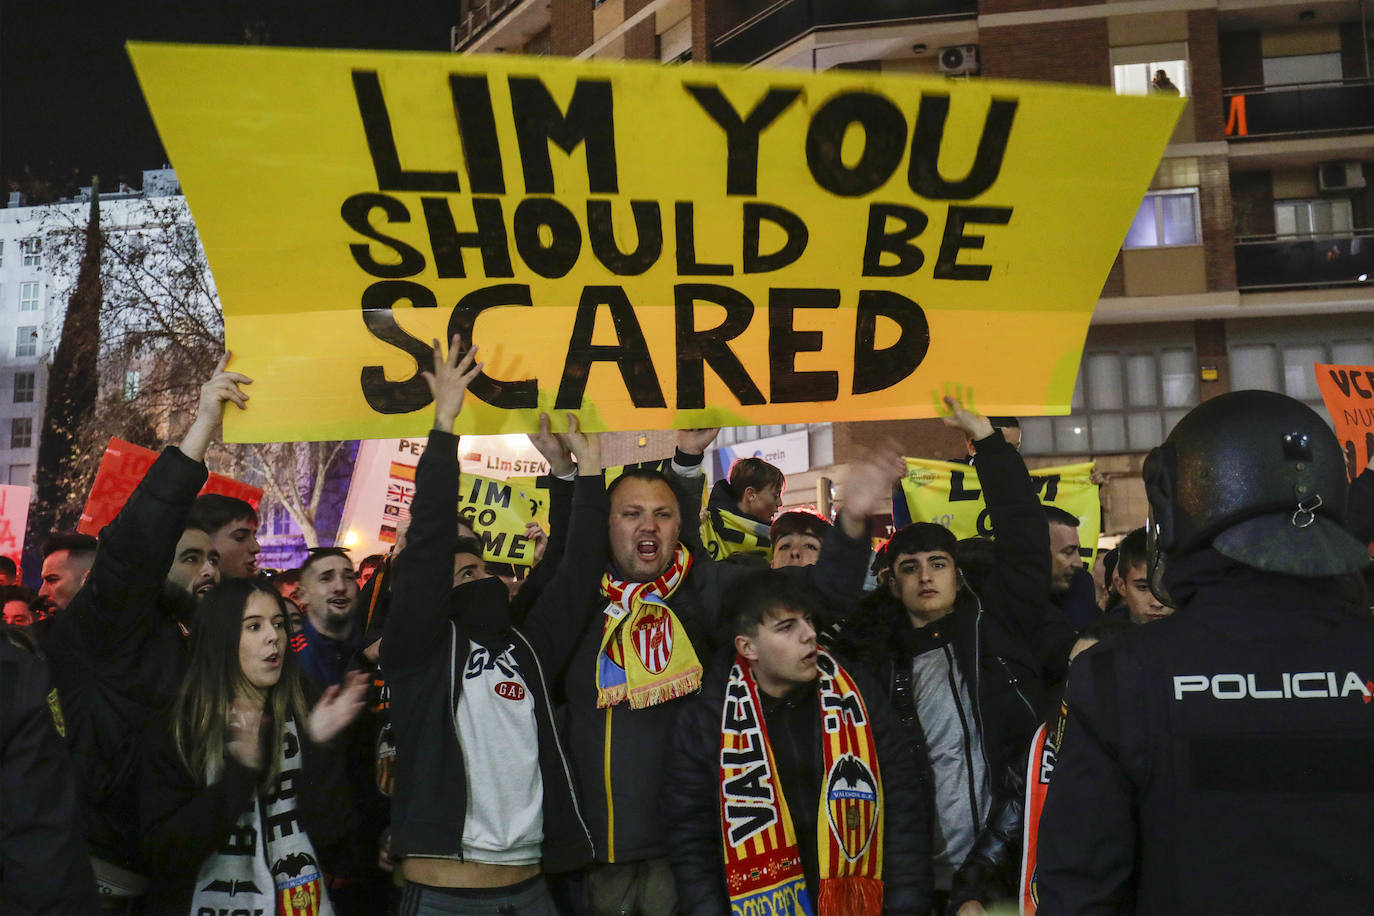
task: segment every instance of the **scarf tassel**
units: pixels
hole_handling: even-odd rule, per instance
[[[840,878],[825,878],[821,879],[817,913],[821,916],[877,916],[882,913],[883,899],[883,884],[881,880],[858,876]]]
[[[702,670],[701,666],[696,666],[670,681],[634,688],[629,691],[630,709],[640,709],[655,705],[690,694],[698,690],[701,682]],[[624,690],[622,686],[618,698],[606,705],[614,705],[624,698]]]
[[[607,708],[617,705],[626,699],[627,691],[624,683],[607,687],[598,687],[597,708]]]

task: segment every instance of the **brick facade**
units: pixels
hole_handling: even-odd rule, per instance
[[[1111,84],[1106,21],[1103,17],[1077,20],[980,29],[979,37],[982,74],[988,78],[1025,79],[1106,86]]]
[[[591,45],[594,39],[593,24],[593,6],[586,0],[550,0],[550,29],[551,35],[550,46],[552,54],[559,56],[574,56]]]
[[[655,19],[655,15],[649,15],[645,20],[626,32],[625,37],[625,55],[627,59],[657,60],[659,56]],[[625,15],[627,20],[648,5],[651,0],[625,0]]]
[[[1207,287],[1210,291],[1236,289],[1236,274],[1234,249],[1236,236],[1233,206],[1231,197],[1228,160],[1226,156],[1211,156],[1199,158],[1200,200],[1201,220],[1206,262]]]
[[[1193,10],[1188,13],[1189,45],[1188,49],[1191,83],[1191,107],[1195,121],[1196,139],[1199,143],[1224,140],[1224,122],[1221,90],[1222,86],[1218,39],[1218,20],[1216,10]]]

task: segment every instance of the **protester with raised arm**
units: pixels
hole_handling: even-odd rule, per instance
[[[570,526],[559,562],[520,628],[512,625],[510,595],[501,581],[484,573],[476,543],[459,539],[457,521],[459,484],[458,439],[452,432],[469,384],[481,369],[474,347],[462,354],[457,336],[445,356],[435,341],[433,371],[424,374],[435,400],[435,422],[418,468],[406,549],[397,558],[391,607],[380,654],[390,689],[390,711],[396,746],[390,856],[400,860],[406,883],[399,910],[404,914],[480,912],[553,915],[554,907],[543,873],[576,870],[591,860],[591,840],[574,797],[570,770],[555,729],[549,685],[558,677],[592,609],[576,598],[595,586],[605,564],[605,497],[598,435],[581,433],[573,415],[563,445],[578,458]],[[461,550],[464,562],[455,583],[455,552]]]
[[[916,762],[937,812],[934,857],[937,905],[973,912],[1014,888],[1020,838],[1025,751],[1043,713],[1048,683],[1061,679],[1075,634],[1050,603],[1050,553],[1047,521],[1022,459],[989,420],[947,397],[948,424],[962,430],[972,443],[994,535],[993,559],[976,593],[964,582],[955,536],[941,525],[919,522],[899,530],[888,543],[883,558],[890,575],[887,587],[873,594],[843,626],[836,648],[857,658],[878,674],[917,748]]]
[[[249,397],[240,388],[252,380],[226,368],[231,355],[226,353],[202,388],[196,417],[179,446],[166,447],[114,520],[100,533],[99,544],[88,578],[65,610],[53,619],[42,639],[64,710],[93,863],[106,899],[138,897],[146,886],[138,856],[137,743],[150,717],[174,698],[185,664],[185,636],[192,624],[195,602],[175,561],[179,556],[211,557],[208,534],[187,524],[191,506],[208,475],[203,456],[218,433],[226,404],[244,408]],[[193,588],[202,574],[205,561],[190,581]]]

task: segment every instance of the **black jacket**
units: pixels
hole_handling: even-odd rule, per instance
[[[1061,593],[1052,594],[1051,600],[1071,626],[1076,630],[1082,630],[1101,617],[1102,611],[1097,602],[1097,589],[1091,571],[1085,567],[1080,567],[1075,571],[1068,589]]]
[[[966,586],[961,590],[952,613],[917,632],[901,604],[887,591],[874,592],[842,627],[835,647],[877,673],[915,747],[919,776],[934,806],[934,777],[912,690],[912,662],[916,653],[937,644],[949,646],[975,697],[975,711],[994,792],[988,819],[964,865],[955,876],[950,908],[969,898],[987,902],[998,895],[998,886],[1010,891],[1019,850],[1026,750],[1043,716],[1048,689],[1064,676],[1075,632],[1049,600],[1051,563],[1047,521],[1019,454],[996,432],[977,443],[979,479],[994,532],[994,561],[976,594]]]
[[[460,858],[467,799],[462,752],[454,721],[461,681],[454,673],[456,652],[465,659],[470,636],[449,618],[457,610],[451,600],[453,571],[459,480],[456,436],[433,430],[417,469],[416,490],[406,548],[397,559],[391,607],[382,644],[382,660],[390,693],[390,715],[396,743],[394,791],[392,797],[392,852],[397,857],[415,854]],[[570,769],[561,749],[546,688],[549,680],[558,676],[586,620],[586,606],[567,599],[595,587],[605,563],[606,502],[602,477],[580,477],[576,486],[572,527],[558,569],[544,588],[521,628],[504,628],[537,707],[538,751],[544,794],[543,868],[551,873],[581,867],[591,859],[591,842],[574,798]]]
[[[62,712],[45,663],[31,649],[19,646],[22,636],[8,637],[9,627],[0,627],[0,808],[0,913],[94,913],[99,907],[95,881],[81,832],[72,767],[63,732]]]
[[[684,916],[729,913],[730,907],[725,875],[720,800],[721,717],[730,664],[719,656],[699,694],[683,707],[673,731],[662,808],[680,909]],[[884,912],[926,914],[932,907],[933,878],[931,864],[932,812],[925,794],[917,782],[910,741],[878,684],[860,670],[845,665],[864,697],[878,754],[885,810],[883,845]],[[774,782],[787,796],[815,910],[816,899],[816,821],[823,781],[823,754],[820,711],[815,687],[803,687],[779,700],[759,694],[778,770]],[[810,730],[805,749],[793,748],[784,718],[802,716]],[[805,791],[789,792],[787,770],[798,770]]]
[[[1369,684],[1374,681],[1374,620],[1341,579],[1301,579],[1256,571],[1205,550],[1168,564],[1165,581],[1180,608],[1168,618],[1129,631],[1077,657],[1067,693],[1069,721],[1040,823],[1037,877],[1041,910],[1047,913],[1222,913],[1243,912],[1366,913],[1374,911],[1374,776],[1374,711]]]
[[[239,817],[254,803],[259,775],[226,753],[220,779],[208,786],[201,786],[179,759],[172,738],[170,716],[157,717],[147,730],[139,800],[144,851],[152,880],[145,900],[146,912],[154,914],[187,914],[195,891],[195,879],[205,860],[232,840],[231,833]],[[333,874],[349,866],[359,822],[351,797],[343,755],[338,749],[316,745],[305,735],[305,723],[296,723],[301,747],[303,778],[293,780],[298,815],[316,853],[322,872]],[[264,743],[263,754],[275,753]]]
[[[64,610],[56,614],[44,634],[43,643],[66,716],[90,852],[125,867],[138,869],[137,745],[150,718],[174,699],[185,666],[185,646],[179,629],[165,607],[164,584],[192,504],[208,473],[204,464],[188,458],[173,446],[162,452],[116,518],[101,532],[98,550],[86,582]]]
[[[1352,481],[1348,491],[1346,513],[1346,528],[1362,543],[1374,543],[1374,471],[1367,467]]]
[[[573,605],[584,620],[590,615],[562,680],[567,704],[567,731],[582,808],[595,842],[597,862],[625,862],[667,856],[668,844],[659,816],[670,733],[683,700],[674,700],[634,711],[625,703],[604,710],[596,706],[595,672],[602,629],[601,612],[607,603],[596,584],[576,594],[584,604]],[[716,617],[721,598],[738,578],[754,571],[752,566],[712,561],[700,542],[701,477],[684,479],[669,474],[677,491],[682,520],[680,538],[695,559],[691,570],[668,601],[704,666],[709,661],[714,644]],[[861,592],[870,552],[867,538],[851,539],[836,524],[827,534],[817,566],[790,569],[784,574],[801,576],[836,617],[846,613]]]

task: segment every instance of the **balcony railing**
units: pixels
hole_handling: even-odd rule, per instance
[[[1238,242],[1235,249],[1238,288],[1245,290],[1358,285],[1374,282],[1374,230],[1360,230],[1353,234],[1327,235],[1299,238],[1269,238],[1245,239]]]
[[[1284,85],[1225,90],[1223,96],[1223,114],[1226,119],[1225,136],[1230,140],[1303,134],[1353,132],[1374,130],[1374,80],[1358,79],[1332,83]]]
[[[451,30],[451,51],[457,52],[462,50],[497,21],[510,9],[517,5],[520,0],[488,0],[485,4],[473,7],[458,25],[453,26]]]
[[[717,62],[751,64],[805,35],[816,30],[975,16],[978,11],[977,0],[785,0],[768,8],[715,40],[712,46],[712,59]]]

